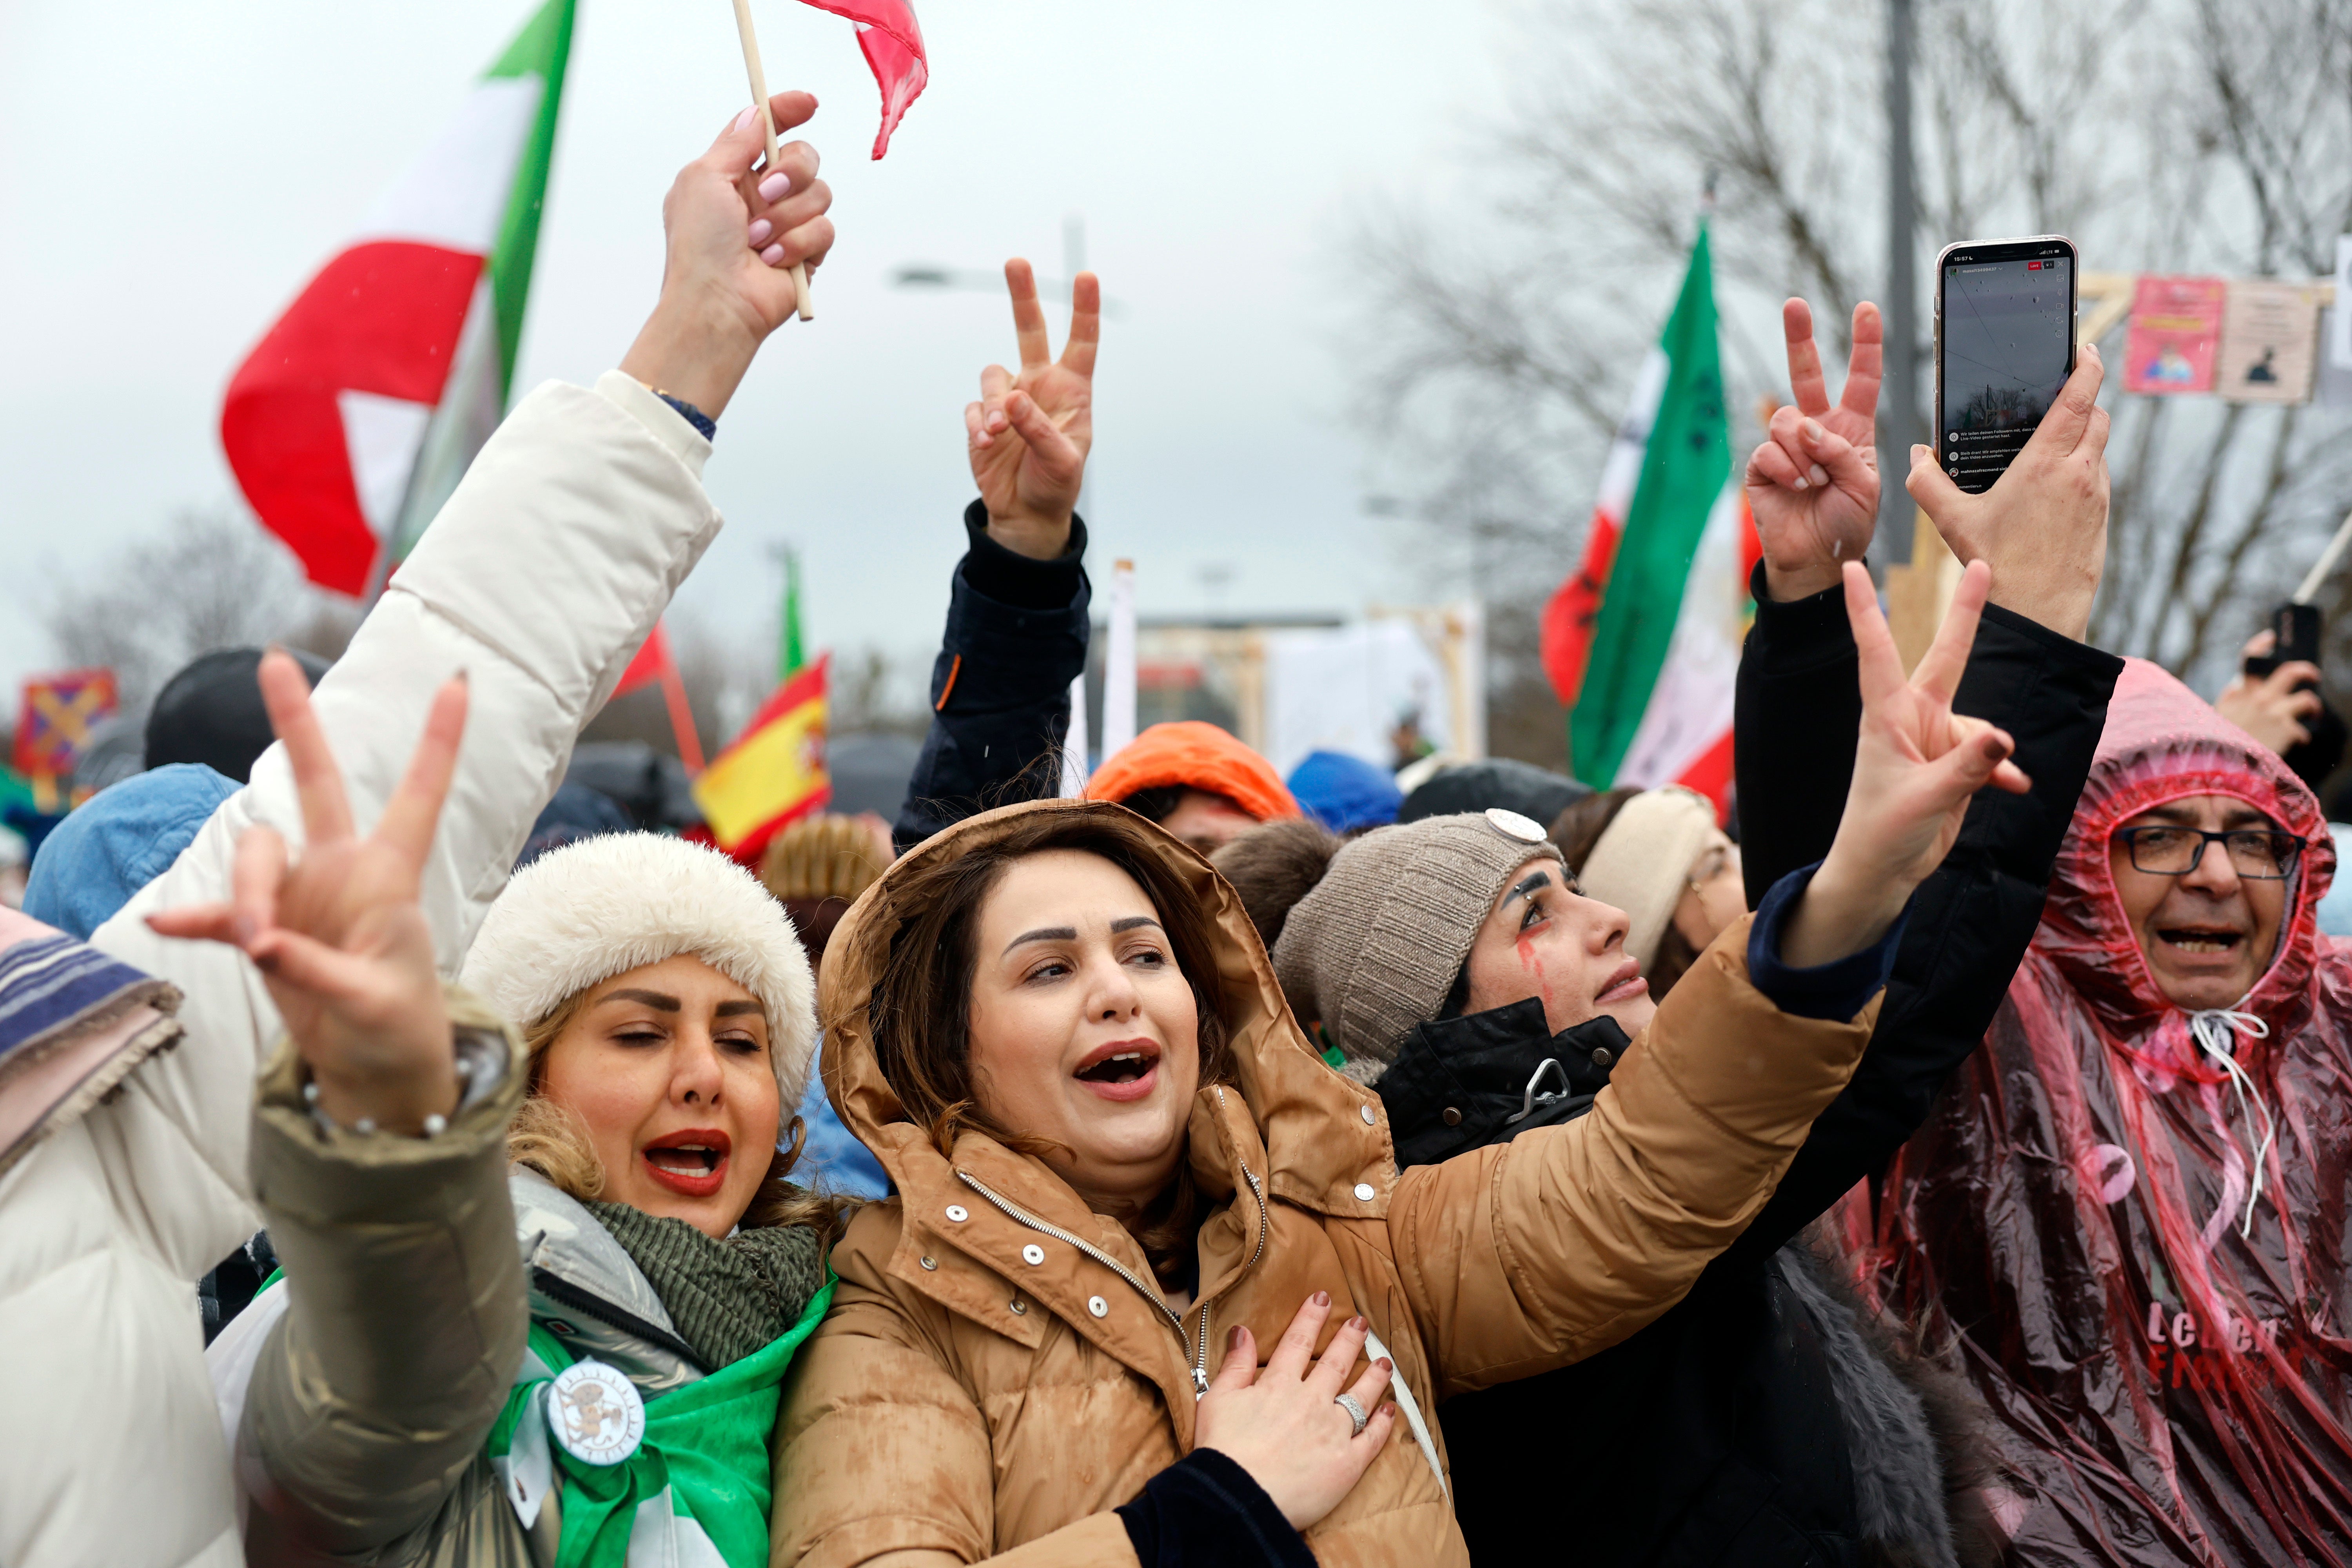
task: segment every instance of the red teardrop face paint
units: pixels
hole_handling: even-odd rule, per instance
[[[1532,979],[1543,1002],[1548,1021],[1558,1012],[1552,989],[1543,959],[1530,932],[1523,931],[1516,938],[1515,948],[1522,971]]]

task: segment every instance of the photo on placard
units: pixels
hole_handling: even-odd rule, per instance
[[[2309,399],[2317,343],[2318,318],[2315,297],[2307,284],[2270,279],[2237,279],[2228,283],[2213,387],[2224,398],[2241,402],[2297,404]]]
[[[2126,349],[2125,390],[2137,394],[2211,393],[2226,283],[2215,278],[2143,276],[2137,288]]]

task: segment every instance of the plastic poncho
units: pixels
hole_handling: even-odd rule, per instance
[[[2314,910],[2332,881],[2336,855],[2314,797],[2278,760],[2163,671],[2135,659],[2122,679],[2033,943],[1986,1041],[1891,1168],[1873,1222],[1861,1193],[1843,1210],[1865,1287],[1945,1346],[1987,1405],[2006,1476],[1989,1499],[2024,1563],[2076,1564],[2352,1564],[2352,1284],[2346,1272],[2352,1151],[2352,945],[2316,932]],[[2306,840],[2271,967],[2230,1016],[2187,1016],[2158,993],[2126,922],[2107,865],[2112,830],[2168,799],[2213,793],[2245,799]]]

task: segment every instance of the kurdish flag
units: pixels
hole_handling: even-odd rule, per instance
[[[546,0],[467,97],[437,139],[378,203],[353,241],[321,268],[231,378],[221,416],[222,447],[259,520],[292,549],[315,584],[355,596],[369,593],[416,541],[504,415],[522,329],[577,0]]]
[[[1702,224],[1683,288],[1659,342],[1643,362],[1630,410],[1606,460],[1583,565],[1548,603],[1542,626],[1542,660],[1570,717],[1571,767],[1597,789],[1682,783],[1724,806],[1732,776],[1731,742],[1736,673],[1748,606],[1747,578],[1759,554],[1753,523],[1731,465],[1707,234]]]
[[[831,791],[824,750],[827,726],[829,655],[784,679],[734,740],[693,783],[693,793],[714,839],[725,852],[753,865],[775,831],[829,803]]]

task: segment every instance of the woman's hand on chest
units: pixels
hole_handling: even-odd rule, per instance
[[[1246,1327],[1236,1325],[1229,1334],[1225,1360],[1196,1407],[1194,1447],[1214,1448],[1247,1470],[1296,1529],[1306,1531],[1344,1500],[1384,1447],[1396,1423],[1396,1406],[1382,1400],[1394,1369],[1385,1358],[1371,1364],[1350,1388],[1345,1383],[1367,1339],[1368,1324],[1359,1317],[1341,1325],[1318,1360],[1313,1347],[1332,1310],[1330,1295],[1319,1291],[1304,1302],[1262,1371],[1258,1365],[1254,1338]]]

